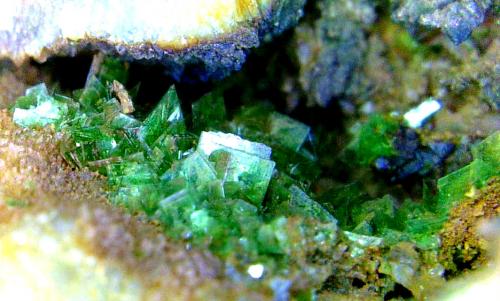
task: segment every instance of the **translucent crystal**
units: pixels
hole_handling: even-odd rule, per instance
[[[468,165],[438,180],[438,190],[439,188],[437,210],[444,213],[455,204],[463,199],[467,193],[473,192],[473,190],[484,186],[491,177],[500,175],[500,132],[496,132],[484,140],[477,146],[473,149],[474,160]]]
[[[275,163],[269,159],[271,155],[271,149],[264,144],[252,142],[242,139],[236,135],[217,132],[202,132],[198,145],[197,151],[207,156],[217,166],[219,175],[224,184],[226,197],[241,197],[255,205],[260,206],[265,195],[274,169]],[[224,151],[227,155],[220,155]]]
[[[273,112],[270,117],[270,129],[269,133],[273,140],[284,147],[293,151],[298,152],[308,137],[310,133],[310,128],[304,124],[289,117],[285,115],[275,112]]]
[[[65,103],[57,101],[53,97],[49,95],[45,84],[40,84],[27,90],[25,96],[17,100],[13,115],[14,122],[24,127],[33,127],[37,126],[42,127],[51,124],[58,124],[68,111],[68,107]]]
[[[164,133],[178,134],[185,132],[185,126],[184,119],[179,100],[175,88],[172,86],[162,98],[155,108],[144,121],[139,134],[142,140],[149,145],[151,145]]]
[[[223,97],[214,93],[210,93],[205,95],[198,100],[192,104],[193,124],[195,131],[199,133],[203,130],[214,130],[221,129],[222,125],[226,122],[226,111]]]

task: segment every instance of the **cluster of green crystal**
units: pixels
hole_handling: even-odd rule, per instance
[[[258,107],[243,111],[231,123],[227,123],[223,98],[210,93],[192,104],[193,128],[188,130],[175,88],[171,87],[145,119],[141,120],[123,112],[119,97],[114,94],[111,84],[116,78],[126,82],[126,70],[114,60],[107,59],[98,75],[90,79],[84,89],[75,92],[72,98],[49,93],[43,83],[30,89],[19,99],[13,109],[14,122],[25,127],[41,127],[51,124],[67,141],[60,146],[63,156],[72,165],[79,168],[85,167],[107,176],[109,184],[109,199],[112,203],[146,215],[160,223],[170,237],[200,246],[208,246],[211,251],[224,257],[237,256],[242,263],[268,262],[267,267],[284,262],[302,244],[291,242],[291,237],[306,231],[307,221],[287,232],[289,217],[320,220],[331,233],[322,239],[332,238],[332,245],[336,236],[336,220],[320,205],[308,196],[298,180],[305,164],[314,164],[315,157],[303,147],[309,137],[309,127],[284,115],[272,111],[260,114]],[[270,143],[273,147],[243,139],[239,136]],[[275,160],[284,168],[282,172],[277,170]]]
[[[375,200],[369,198],[357,184],[349,184],[329,191],[318,202],[312,198],[309,191],[319,172],[309,127],[264,105],[245,106],[228,121],[223,97],[215,93],[207,94],[192,104],[192,121],[186,122],[175,88],[171,87],[145,119],[141,120],[130,113],[126,114],[120,97],[113,88],[113,80],[127,81],[127,70],[117,61],[107,59],[98,74],[88,81],[84,89],[75,92],[71,98],[48,92],[44,84],[28,89],[12,108],[14,121],[22,127],[44,127],[50,125],[65,139],[60,151],[68,163],[78,168],[88,168],[108,177],[109,201],[137,213],[142,213],[161,224],[169,237],[199,247],[207,247],[231,265],[243,269],[255,265],[262,265],[272,288],[277,285],[287,286],[289,279],[294,277],[317,287],[336,269],[348,267],[333,286],[340,290],[351,285],[351,279],[358,268],[378,282],[379,293],[386,294],[398,283],[408,288],[416,296],[422,293],[418,282],[433,283],[442,278],[442,268],[437,261],[438,235],[448,217],[448,212],[471,191],[482,187],[491,178],[500,174],[500,134],[496,133],[476,146],[472,163],[440,179],[437,184],[437,194],[425,193],[422,203],[407,199],[401,205],[391,194]],[[395,155],[394,135],[401,126],[396,119],[375,115],[357,129],[355,137],[348,147],[360,165],[369,166],[378,157]],[[378,269],[372,268],[373,249],[378,251],[382,266]],[[382,281],[382,275],[389,275],[391,279]],[[407,263],[401,263],[398,257],[404,257]],[[342,230],[337,229],[337,220]]]
[[[421,249],[437,249],[439,245],[438,235],[448,217],[449,211],[453,208],[469,194],[473,195],[474,191],[484,186],[491,178],[500,176],[500,132],[496,132],[480,143],[473,150],[474,160],[469,164],[437,180],[437,194],[433,195],[424,189],[423,202],[415,202],[407,198],[400,206],[394,197],[387,195],[379,199],[371,200],[354,184],[343,187],[332,193],[334,195],[328,202],[335,212],[335,216],[339,221],[340,225],[358,234],[383,237],[386,243],[390,245],[402,241],[414,241]],[[384,140],[382,139],[377,143],[384,144]],[[368,154],[374,150],[367,150]]]

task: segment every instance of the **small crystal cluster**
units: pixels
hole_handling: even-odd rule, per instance
[[[389,195],[375,200],[370,200],[364,195],[355,193],[358,189],[351,184],[350,190],[341,189],[337,192],[333,203],[337,205],[339,212],[349,212],[343,215],[335,215],[339,220],[340,224],[359,234],[380,236],[384,237],[386,242],[391,243],[407,240],[411,240],[424,249],[437,249],[439,245],[438,233],[447,219],[450,210],[476,190],[485,186],[489,180],[500,175],[500,132],[496,132],[476,146],[473,151],[474,160],[469,164],[439,179],[436,186],[437,191],[435,195],[430,192],[428,187],[424,187],[423,203],[418,203],[411,200],[406,200],[398,207],[396,199]],[[383,155],[394,155],[393,163],[399,160],[397,156],[402,156],[398,148],[392,149],[392,143],[388,129],[392,128],[392,133],[396,134],[398,130],[394,120],[389,119],[385,120],[381,117],[374,117],[364,125],[358,133],[358,143],[350,146],[356,157],[361,158],[361,162],[370,162],[378,168],[377,164],[381,161],[375,157]],[[414,169],[421,165],[422,169],[415,171],[422,172],[431,168],[419,163],[418,158],[424,156],[426,151],[415,147],[413,151],[417,154],[414,160],[409,163]],[[372,131],[372,147],[359,144],[366,139],[365,143],[370,141],[368,131]],[[351,202],[346,202],[338,196],[355,196]],[[397,138],[394,143],[400,143],[405,139]],[[433,166],[433,160],[428,160],[427,165]]]
[[[110,202],[146,215],[163,225],[167,235],[191,245],[208,246],[211,251],[224,257],[238,256],[238,263],[275,262],[274,257],[285,258],[302,245],[292,242],[290,237],[304,231],[301,227],[308,227],[306,223],[288,233],[283,231],[289,222],[287,217],[297,216],[304,219],[318,220],[325,225],[321,241],[330,241],[333,246],[336,235],[336,219],[303,190],[304,184],[297,180],[307,173],[307,166],[314,164],[315,156],[304,147],[309,137],[309,127],[284,115],[274,112],[261,113],[259,107],[244,111],[236,116],[232,122],[226,123],[223,99],[210,93],[193,104],[193,130],[188,130],[175,88],[171,87],[148,116],[142,121],[129,114],[125,114],[119,97],[113,89],[117,77],[126,82],[126,77],[115,69],[121,67],[112,60],[107,60],[97,77],[91,78],[84,89],[75,92],[73,98],[49,94],[44,84],[28,89],[25,96],[19,98],[13,110],[14,121],[22,127],[43,127],[51,124],[66,139],[60,149],[67,162],[78,168],[88,168],[107,176]],[[265,144],[244,140],[241,136],[271,142],[273,149]]]

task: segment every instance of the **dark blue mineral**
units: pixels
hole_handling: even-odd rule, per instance
[[[375,160],[374,165],[377,170],[387,175],[391,182],[401,182],[408,178],[415,176],[424,176],[428,174],[439,167],[443,162],[453,151],[455,147],[453,143],[441,141],[432,141],[426,145],[422,144],[418,133],[413,129],[405,127],[401,127],[393,140],[393,146],[396,151],[396,155],[388,157],[380,157]]]

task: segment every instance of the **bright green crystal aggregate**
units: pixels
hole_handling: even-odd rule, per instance
[[[14,109],[14,121],[25,128],[51,125],[65,137],[60,152],[75,167],[85,167],[107,176],[110,202],[158,222],[170,238],[185,242],[187,248],[194,246],[208,249],[226,260],[227,265],[245,272],[248,266],[263,265],[270,288],[290,287],[291,279],[304,279],[316,288],[331,274],[339,283],[357,273],[370,273],[388,276],[381,288],[386,294],[397,283],[407,288],[417,297],[422,293],[418,282],[433,281],[442,277],[442,268],[436,260],[436,251],[439,246],[438,234],[447,218],[449,210],[475,189],[482,187],[492,177],[499,175],[500,133],[494,134],[476,146],[472,163],[440,179],[437,185],[437,195],[429,195],[420,203],[407,199],[400,204],[391,194],[373,200],[355,182],[328,190],[318,202],[311,192],[311,183],[317,178],[319,171],[309,126],[261,105],[244,108],[231,120],[227,121],[223,98],[214,94],[205,95],[192,105],[192,123],[187,122],[174,86],[170,88],[144,120],[124,113],[110,86],[114,76],[126,82],[126,69],[112,61],[100,73],[90,79],[84,89],[76,92],[72,98],[49,94],[44,85],[35,86],[19,99]],[[355,138],[348,148],[361,165],[370,165],[377,157],[394,155],[393,138],[400,125],[395,118],[375,115],[358,128]],[[300,286],[300,295],[308,295],[309,291]],[[345,285],[351,287],[350,279]]]
[[[85,88],[74,93],[74,98],[65,98],[63,102],[54,99],[42,85],[28,90],[27,96],[19,99],[14,110],[32,109],[47,101],[57,113],[51,118],[33,122],[30,116],[15,114],[15,122],[22,126],[55,124],[57,131],[63,133],[64,140],[60,150],[68,162],[78,168],[87,167],[108,177],[109,201],[137,213],[143,213],[163,226],[167,235],[190,244],[207,248],[238,266],[259,262],[264,263],[268,273],[284,271],[289,260],[296,253],[305,254],[300,248],[329,240],[333,246],[337,235],[336,219],[297,185],[301,183],[282,173],[282,177],[289,177],[289,181],[276,181],[277,174],[274,150],[265,144],[253,141],[273,142],[282,163],[290,153],[304,162],[315,160],[314,156],[299,154],[309,135],[309,127],[284,115],[269,112],[262,116],[246,116],[250,118],[265,118],[269,126],[261,129],[255,127],[250,131],[232,133],[208,130],[231,130],[226,121],[223,99],[210,93],[193,104],[193,129],[187,128],[180,101],[173,85],[143,121],[123,112],[119,101],[114,96],[111,85],[114,76],[126,82],[126,69],[106,59],[100,72],[88,80]],[[320,224],[308,220],[329,225],[306,241],[301,237],[307,232],[313,233]],[[269,201],[268,193],[273,195],[273,201]],[[297,240],[307,245],[296,244]]]
[[[421,248],[425,250],[436,250],[439,246],[438,234],[447,220],[449,211],[466,198],[467,195],[484,186],[491,178],[500,176],[500,132],[496,132],[477,145],[473,150],[474,159],[470,164],[437,180],[437,195],[424,196],[424,201],[419,203],[408,199],[398,206],[395,199],[389,195],[379,199],[371,200],[360,192],[360,188],[353,184],[341,187],[330,193],[335,196],[325,200],[325,206],[336,216],[343,227],[359,234],[379,236],[384,238],[387,244],[391,245],[403,241],[413,241]]]

